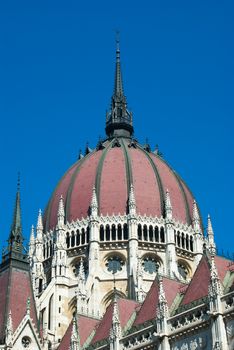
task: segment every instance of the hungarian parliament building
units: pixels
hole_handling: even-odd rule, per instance
[[[152,150],[149,144],[140,144],[134,134],[133,117],[128,108],[122,80],[119,44],[117,40],[114,89],[109,110],[106,114],[106,139],[100,139],[93,150],[87,146],[84,153],[65,173],[53,191],[44,212],[39,211],[36,227],[32,227],[28,247],[24,246],[21,220],[20,195],[20,186],[18,186],[12,224],[6,247],[3,252],[0,267],[0,350],[56,350],[107,350],[150,349],[169,350],[234,349],[234,262],[218,255],[210,216],[204,225],[196,199],[187,185],[165,160],[158,149]]]

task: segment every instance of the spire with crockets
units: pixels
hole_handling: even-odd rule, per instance
[[[22,233],[21,213],[20,198],[20,176],[18,173],[17,189],[15,206],[12,225],[8,240],[8,253],[14,252],[17,253],[21,253],[21,255],[24,251],[23,243],[24,239]]]
[[[127,106],[127,102],[126,98],[124,94],[122,76],[121,71],[120,56],[119,35],[117,32],[116,45],[116,62],[115,79],[114,90],[111,101],[111,111],[107,112],[106,119],[106,133],[108,137],[119,137],[117,136],[129,137],[133,134],[132,117],[132,113],[128,111]]]

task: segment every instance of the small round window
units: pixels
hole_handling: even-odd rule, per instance
[[[150,274],[153,274],[157,272],[160,266],[160,265],[159,261],[155,258],[151,256],[148,256],[144,258],[143,261],[142,266],[143,264],[144,271]]]
[[[105,265],[106,265],[108,271],[114,274],[121,271],[124,265],[124,263],[123,259],[119,256],[112,256],[108,258]]]
[[[29,348],[31,343],[31,339],[29,337],[25,336],[22,338],[22,344],[24,348]]]

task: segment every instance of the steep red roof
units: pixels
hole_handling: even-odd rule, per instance
[[[110,140],[106,141],[103,149],[96,150],[84,157],[73,165],[62,178],[55,190],[48,204],[47,209],[44,215],[44,222],[46,230],[56,226],[57,214],[59,198],[62,195],[64,199],[66,212],[66,219],[68,222],[88,216],[93,187],[95,184],[99,205],[99,213],[105,215],[107,214],[112,215],[125,214],[127,210],[127,203],[129,192],[129,187],[131,183],[134,185],[134,190],[137,208],[137,212],[142,215],[160,216],[163,215],[164,195],[167,189],[169,190],[172,204],[174,217],[181,222],[191,224],[191,220],[193,207],[193,197],[189,189],[181,179],[170,167],[167,163],[158,156],[151,152],[146,151],[137,142],[135,147],[129,147],[129,139],[119,138],[119,143],[118,147],[112,147],[114,140]]]
[[[91,334],[93,332],[100,321],[84,316],[79,315],[78,318],[78,330],[80,339],[80,343],[81,345],[82,346]],[[71,322],[63,338],[62,339],[58,349],[61,350],[67,350],[69,349],[71,336],[72,330],[72,322]]]
[[[4,271],[0,272],[0,338],[4,335],[7,317],[8,317],[9,311],[11,311],[12,317],[13,329],[15,330],[19,325],[26,313],[27,303],[28,298],[30,298],[30,314],[36,327],[37,327],[37,318],[35,305],[34,298],[32,290],[31,281],[29,271],[24,270],[20,268],[10,266]]]
[[[7,295],[9,279],[9,270],[4,270],[0,275],[0,339],[2,339],[4,334],[5,328],[5,319],[7,300]]]
[[[157,277],[152,284],[152,285],[138,313],[134,323],[134,326],[156,318],[157,309],[159,293],[159,283]],[[182,284],[178,282],[164,277],[163,280],[163,286],[167,302],[169,307],[171,306]]]
[[[185,293],[184,297],[182,301],[182,305],[185,305],[192,302],[193,301],[200,299],[208,295],[208,289],[210,278],[210,270],[208,262],[207,257],[203,256],[201,260],[188,287]]]
[[[210,269],[208,259],[206,256],[203,256],[198,266],[188,287],[185,293],[184,297],[182,301],[182,306],[205,297],[208,295],[208,289],[210,281]],[[219,277],[222,283],[227,272],[230,261],[222,257],[216,256],[215,258],[215,262]]]
[[[232,261],[220,256],[215,256],[215,261],[216,267],[221,281],[222,283],[226,274],[229,269],[229,267],[231,262]]]
[[[110,304],[105,313],[98,327],[94,337],[92,341],[92,344],[97,342],[108,338],[109,336],[112,323],[113,308],[113,304],[114,303]],[[118,302],[118,308],[119,312],[120,322],[122,329],[126,326],[131,317],[136,309],[139,305],[138,303],[132,300],[124,299],[118,299],[117,304]]]

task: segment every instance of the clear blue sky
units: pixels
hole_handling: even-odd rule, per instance
[[[17,172],[21,170],[22,208],[24,235],[28,237],[31,224],[35,224],[39,207],[44,209],[54,187],[67,168],[76,160],[80,148],[84,150],[87,140],[91,148],[96,145],[99,135],[104,135],[105,111],[109,106],[113,85],[115,50],[114,33],[117,28],[121,33],[121,53],[124,84],[129,106],[134,112],[135,135],[143,143],[147,136],[153,149],[158,143],[165,158],[184,179],[192,190],[200,206],[205,224],[207,213],[211,214],[218,247],[234,251],[233,213],[234,189],[233,183],[234,161],[233,113],[234,79],[234,1],[216,0],[176,1],[172,0],[156,1],[77,1],[0,1],[0,115],[1,119],[0,146],[1,157],[0,224],[1,243],[9,234],[15,197]]]

